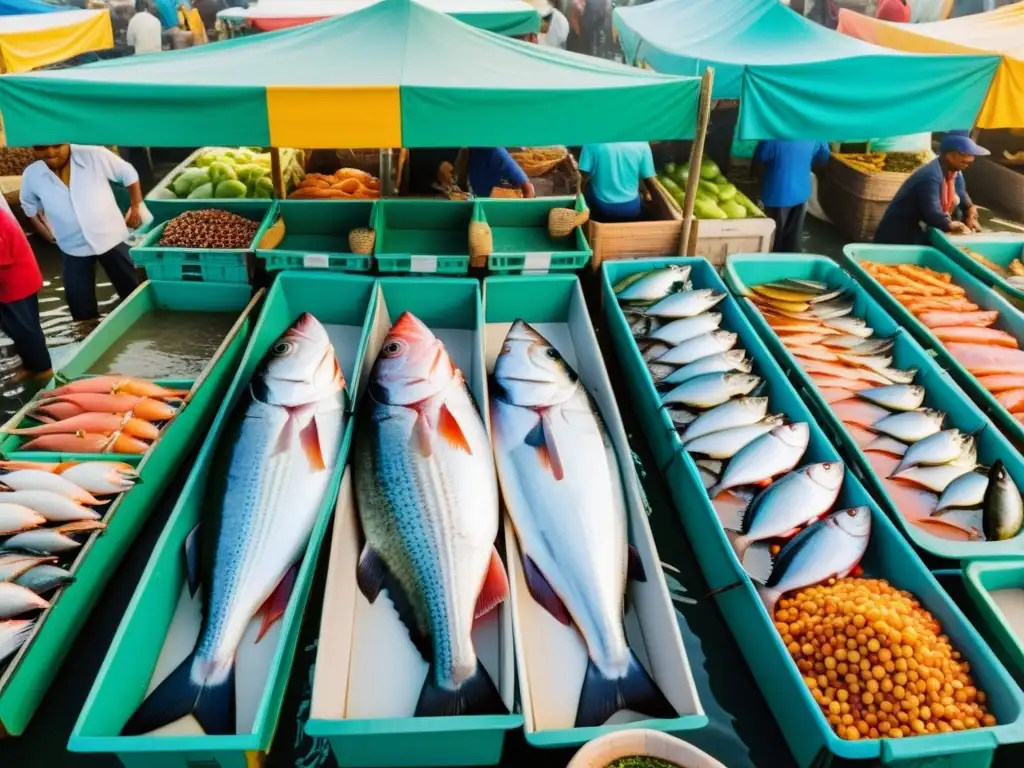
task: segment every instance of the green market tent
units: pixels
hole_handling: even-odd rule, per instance
[[[17,145],[64,142],[178,147],[184,134],[196,145],[235,144],[332,148],[536,145],[692,138],[695,127],[700,80],[650,72],[527,43],[479,30],[408,0],[385,0],[360,12],[299,27],[184,50],[109,61],[66,70],[0,77],[0,103],[9,143]]]
[[[994,56],[912,55],[877,46],[836,33],[801,16],[776,0],[658,0],[647,5],[615,9],[614,21],[627,61],[646,64],[658,72],[697,76],[708,66],[715,67],[714,99],[741,99],[737,136],[748,140],[775,138],[834,140],[856,140],[874,136],[894,136],[934,130],[971,128],[1000,61]]]

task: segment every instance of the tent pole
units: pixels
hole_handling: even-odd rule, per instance
[[[271,173],[275,191],[278,199],[283,201],[287,195],[281,162],[280,150],[276,147],[270,148],[271,162]]]
[[[691,150],[689,165],[690,170],[684,199],[682,228],[678,254],[682,256],[690,255],[690,242],[696,193],[700,176],[700,170],[711,110],[714,71],[713,67],[707,67],[703,75],[700,93],[696,133]]]

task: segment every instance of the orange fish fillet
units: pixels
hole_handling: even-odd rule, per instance
[[[159,436],[159,429],[147,421],[137,418],[129,418],[116,414],[94,413],[84,413],[63,420],[28,428],[8,430],[12,434],[30,436],[69,434],[83,432],[110,435],[120,430],[128,435],[153,440]]]
[[[1019,346],[1017,340],[1009,334],[998,329],[971,326],[973,327],[945,327],[933,329],[935,336],[943,342],[956,342],[971,343],[983,345],[991,345],[1015,349]]]
[[[860,399],[853,399],[845,401],[838,402],[831,405],[832,412],[845,424],[862,427],[867,429],[890,414],[889,410]]]
[[[989,391],[993,393],[1016,389],[1021,386],[1022,380],[1020,376],[1009,374],[995,374],[997,375],[983,376],[978,379],[979,383]]]
[[[1024,375],[1024,351],[1002,347],[960,343],[950,343],[945,346],[952,356],[972,374],[979,376],[1010,373]]]
[[[877,384],[860,380],[844,378],[822,374],[811,374],[810,378],[819,388],[828,387],[843,389],[855,392],[876,387]]]
[[[930,311],[919,314],[917,318],[929,328],[954,327],[966,327],[970,326],[981,327],[988,327],[998,320],[999,316],[998,311],[959,312],[951,311]]]
[[[847,389],[836,387],[819,387],[818,391],[828,404],[836,403],[845,400],[855,397],[855,392]]]
[[[1011,413],[1024,413],[1024,388],[1021,388],[1002,392],[996,395],[996,400]]]

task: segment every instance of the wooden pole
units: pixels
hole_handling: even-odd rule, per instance
[[[274,187],[278,200],[284,200],[287,196],[287,192],[283,175],[283,169],[281,163],[281,157],[279,148],[273,146],[270,150],[271,160],[271,170]]]
[[[703,75],[700,93],[697,124],[695,136],[691,151],[689,165],[690,170],[684,199],[682,228],[678,254],[682,256],[690,255],[689,244],[693,220],[693,212],[700,174],[700,169],[711,111],[714,71],[713,67],[707,67]]]

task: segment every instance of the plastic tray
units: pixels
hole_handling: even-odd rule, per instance
[[[943,344],[881,285],[858,264],[864,259],[889,264],[910,263],[951,274],[954,283],[964,288],[968,299],[984,310],[997,310],[1001,319],[993,326],[1014,335],[1024,346],[1024,316],[1007,301],[940,252],[930,247],[852,244],[845,246],[841,263],[880,303],[900,326],[908,329],[978,404],[1019,450],[1024,450],[1024,425],[1014,419],[1006,410],[977,380],[947,352]]]
[[[1002,235],[979,235],[964,237],[952,237],[935,229],[931,229],[929,235],[932,245],[938,249],[983,282],[996,288],[1018,308],[1024,309],[1024,289],[1014,287],[1001,276],[968,255],[960,247],[966,247],[978,253],[999,266],[1006,268],[1014,259],[1024,259],[1024,236],[1008,234]]]
[[[589,263],[592,253],[581,226],[565,238],[553,238],[548,231],[548,213],[555,208],[569,208],[580,212],[586,208],[581,196],[525,200],[513,199],[482,199],[477,201],[483,219],[490,225],[494,250],[488,258],[488,270],[499,273],[568,271],[581,269]]]
[[[989,593],[996,590],[1015,588],[1024,591],[1024,560],[996,563],[971,563],[964,569],[963,578],[966,589],[979,613],[986,629],[995,639],[998,645],[997,649],[1007,661],[1010,670],[1020,683],[1024,684],[1024,634],[1014,630],[1004,612]]]
[[[873,511],[872,539],[862,564],[867,577],[885,578],[898,587],[911,591],[940,623],[952,642],[971,663],[973,672],[1001,725],[960,733],[919,736],[908,739],[839,740],[814,701],[752,585],[742,569],[706,495],[692,460],[681,450],[675,453],[665,473],[689,540],[700,543],[695,552],[712,588],[735,585],[715,597],[799,766],[807,768],[831,764],[829,755],[858,764],[923,768],[939,757],[960,768],[987,768],[998,746],[1024,741],[1024,695],[989,648],[852,473],[846,475],[836,508],[867,504]],[[628,275],[670,264],[691,264],[694,286],[725,288],[707,261],[692,258],[611,262],[603,265],[602,295],[612,341],[646,432],[653,427],[649,442],[666,440],[658,419],[650,416],[659,409],[654,390],[611,288]],[[803,462],[839,461],[839,456],[734,301],[729,296],[715,309],[723,314],[722,326],[740,334],[740,345],[753,357],[756,372],[766,379],[771,410],[810,424],[812,438]]]
[[[988,466],[996,459],[1002,460],[1016,483],[1024,489],[1024,460],[1003,435],[912,337],[901,329],[865,289],[830,259],[823,256],[773,255],[730,255],[723,271],[723,279],[736,295],[747,293],[743,288],[789,277],[818,280],[834,288],[843,287],[853,291],[856,297],[853,316],[863,318],[879,337],[893,338],[895,342],[892,352],[894,368],[919,370],[914,382],[926,388],[925,406],[947,413],[946,428],[955,427],[966,433],[976,433],[979,463]],[[864,454],[820,394],[817,388],[750,301],[740,297],[740,305],[789,380],[794,384],[823,429],[876,500],[917,547],[935,557],[953,560],[993,559],[1024,556],[1024,535],[1002,542],[966,542],[944,539],[907,520]]]
[[[257,244],[269,228],[280,219],[284,219],[285,237],[276,249],[256,249],[256,256],[265,260],[268,272],[285,269],[327,269],[332,271],[367,272],[372,268],[373,255],[354,254],[349,247],[348,234],[352,229],[372,227],[375,219],[375,201],[303,200],[290,200],[276,203],[269,213],[256,237]]]
[[[467,273],[469,268],[468,230],[474,209],[474,202],[416,199],[381,200],[376,209],[376,261],[380,272],[436,273],[454,275]]]

